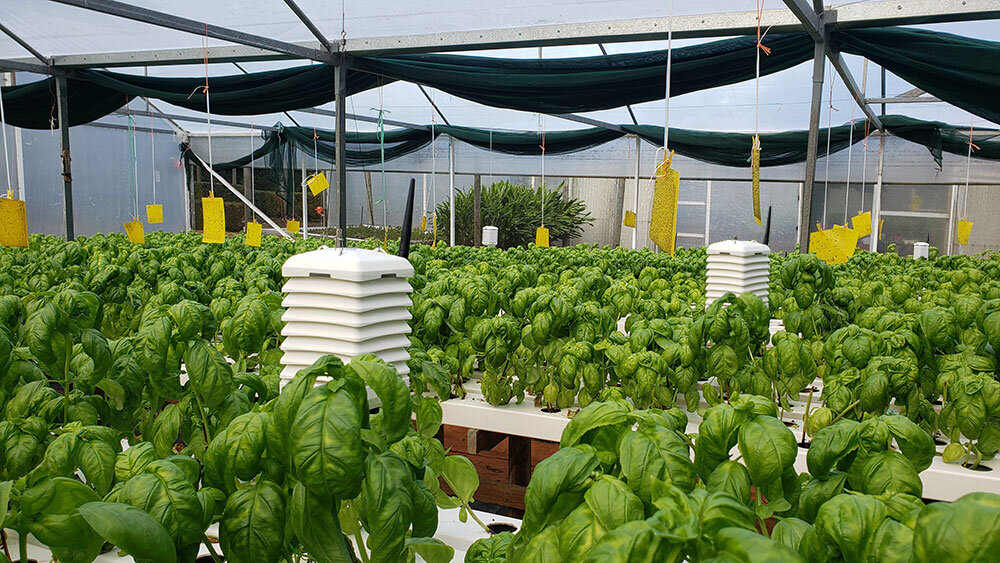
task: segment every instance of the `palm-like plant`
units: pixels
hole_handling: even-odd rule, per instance
[[[584,225],[592,223],[593,219],[581,200],[573,198],[563,199],[563,183],[553,189],[533,188],[520,184],[501,181],[482,188],[481,199],[482,225],[492,225],[498,228],[498,247],[505,248],[527,245],[535,240],[536,229],[542,224],[542,198],[544,193],[544,224],[550,231],[550,240],[558,240],[582,236]],[[472,188],[456,191],[456,244],[471,245],[473,241],[473,214],[474,198]],[[450,202],[446,201],[437,205],[439,240],[449,240],[449,224]]]

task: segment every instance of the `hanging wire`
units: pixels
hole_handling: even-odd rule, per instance
[[[494,112],[491,106],[490,111],[489,145],[490,149],[489,154],[490,183],[491,186],[494,182],[494,174],[493,161],[494,157],[493,152],[493,142]]]
[[[8,199],[13,199],[13,193],[9,161],[7,136],[6,129],[6,123],[3,102],[2,90],[0,90],[0,130],[2,130],[2,136],[4,152],[4,161],[6,173],[7,188],[5,194]]]
[[[844,220],[844,224],[846,227],[848,221],[850,188],[852,159],[853,137],[853,133],[855,124],[853,116],[854,110],[853,104],[851,107],[850,132],[849,137],[848,156],[847,171],[845,203]]]
[[[539,187],[541,195],[541,227],[545,226],[544,220],[545,216],[545,173],[545,130],[544,117],[539,114],[539,118],[541,141],[540,150],[541,148],[541,166],[540,187]]]
[[[670,103],[672,68],[672,55],[673,15],[673,0],[670,0],[668,7],[668,39],[667,60],[665,82],[665,104],[664,137],[664,151],[665,159],[669,142],[669,125]]]
[[[431,129],[432,165],[432,212],[431,214],[433,235],[432,247],[436,247],[437,237],[437,213],[436,160],[437,147],[435,131],[436,123],[435,112],[431,108]],[[433,100],[433,89],[430,92],[431,99]]]
[[[868,146],[868,137],[870,133],[870,122],[867,118],[865,121],[865,131],[863,147],[863,166],[862,173],[861,196],[862,197],[861,202],[860,213],[863,213],[865,209],[865,196],[866,170]]]
[[[208,130],[208,161],[207,165],[209,170],[210,188],[210,197],[214,197],[214,180],[213,167],[214,161],[212,151],[212,126],[210,104],[209,84],[208,31],[208,25],[206,22],[205,27],[205,35],[203,39],[203,54],[205,74],[205,85],[196,87],[188,97],[189,100],[200,88],[205,95],[206,109],[206,119]]]
[[[970,131],[968,144],[969,146],[967,160],[967,171],[965,185],[964,201],[962,207],[962,212],[963,220],[965,220],[967,214],[971,168],[971,160],[973,149],[979,150],[978,146],[974,144],[974,121],[970,117]]]
[[[251,158],[249,170],[250,174],[251,194],[251,202],[255,207],[255,176],[253,164],[254,162],[254,127],[253,118],[251,115],[250,120],[250,152]]]
[[[832,111],[839,111],[833,105],[833,92],[834,84],[836,79],[833,67],[831,62],[829,74],[831,75],[830,91],[828,111],[828,124],[827,147],[825,169],[826,167],[824,186],[823,221],[822,222],[824,228],[827,228],[827,218],[828,192],[830,168],[831,139],[832,119]]]
[[[378,120],[377,124],[380,154],[380,161],[382,193],[382,199],[375,204],[381,203],[383,207],[383,225],[385,233],[384,242],[387,248],[388,227],[387,214],[387,197],[384,144],[385,146],[384,119],[384,113],[383,88],[380,84],[379,91],[379,97]]]
[[[753,144],[753,148],[759,151],[761,147],[759,137],[759,119],[760,97],[760,90],[759,86],[761,71],[761,52],[768,56],[771,51],[769,47],[763,46],[762,41],[770,27],[762,33],[761,26],[764,4],[764,0],[757,0],[757,39],[755,81],[755,132]]]
[[[134,209],[134,219],[138,220],[139,214],[138,170],[137,161],[136,141],[135,122],[131,110],[128,115],[128,128],[130,136],[130,144],[131,160],[133,175]]]

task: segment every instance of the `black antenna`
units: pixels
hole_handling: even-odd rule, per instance
[[[415,182],[415,178],[411,178],[410,180],[404,214],[402,224],[402,228],[399,251],[399,256],[407,258],[409,253],[412,227],[412,219],[414,203]]]
[[[768,209],[765,226],[765,232],[763,240],[763,245],[768,245],[771,231],[772,207],[773,206],[769,206]]]

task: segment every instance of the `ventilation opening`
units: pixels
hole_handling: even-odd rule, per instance
[[[382,279],[391,278],[395,278],[398,276],[394,273],[385,273],[387,274],[382,274],[381,277]]]
[[[328,273],[324,273],[310,272],[308,277],[327,278],[332,278],[332,275]]]

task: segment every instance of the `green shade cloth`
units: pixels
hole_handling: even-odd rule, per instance
[[[437,125],[436,130],[483,149],[513,155],[541,155],[544,138],[545,154],[565,154],[585,150],[614,140],[624,135],[620,132],[601,128],[593,128],[569,131],[555,131],[542,134],[538,132],[493,131],[469,127],[445,126]]]
[[[247,74],[209,77],[211,113],[219,115],[252,115],[315,107],[335,100],[333,68],[323,64]],[[70,126],[91,122],[113,112],[137,96],[149,97],[192,110],[205,111],[204,77],[188,78],[147,77],[97,70],[78,70],[75,77],[68,80]],[[58,128],[55,77],[37,82],[2,88],[8,124],[31,129]],[[347,82],[349,95],[364,91],[390,81],[367,73],[350,70]]]
[[[749,167],[753,135],[748,133],[713,132],[670,128],[670,148],[680,155],[718,165],[743,168]],[[900,115],[886,115],[882,120],[887,129],[898,137],[927,147],[940,168],[944,152],[967,156],[969,147],[969,129],[933,121],[924,121]],[[541,135],[537,132],[492,131],[485,129],[436,125],[432,135],[447,134],[482,149],[514,155],[536,156],[541,154]],[[761,133],[761,167],[800,163],[806,161],[808,130]],[[283,127],[278,123],[278,130],[267,134],[265,145],[245,157],[212,166],[219,170],[248,165],[252,161],[291,146],[308,155],[314,155],[313,128]],[[579,130],[547,132],[545,136],[546,154],[564,154],[585,150],[620,138],[627,133],[603,128],[588,128]],[[387,162],[423,148],[432,140],[431,131],[412,129],[394,129],[385,132],[385,158]],[[355,133],[346,136],[348,166],[368,166],[381,162],[377,132]],[[857,121],[852,128],[849,123],[830,128],[830,154],[835,153],[865,139],[865,121]],[[973,133],[973,157],[1000,161],[1000,130],[980,130]],[[335,165],[335,135],[333,131],[318,129],[315,148],[319,159]],[[622,130],[639,136],[655,146],[662,146],[663,128],[658,125],[618,125]],[[819,130],[821,156],[825,155],[827,128]]]
[[[949,103],[995,123],[1000,123],[1000,43],[927,30],[904,28],[876,28],[834,33],[835,44],[844,52],[862,56],[875,63],[881,65],[911,84],[928,92]]]
[[[457,96],[489,106],[544,113],[566,113],[602,110],[664,98],[667,50],[592,57],[553,59],[510,59],[436,54],[355,58],[355,68],[388,77],[433,87]],[[756,37],[740,37],[673,49],[671,96],[745,81],[755,77]],[[797,65],[813,56],[814,42],[805,33],[768,35],[762,42],[771,49],[771,55],[761,57],[761,75],[768,75]]]
[[[749,167],[753,137],[753,133],[735,133],[700,131],[671,128],[669,138],[670,149],[679,154],[702,161],[734,167]],[[760,166],[765,167],[805,162],[808,134],[806,130],[791,131],[761,134]],[[639,136],[657,147],[663,146],[663,127],[646,125],[622,125],[624,129]],[[847,148],[851,139],[851,125],[847,124],[831,128],[830,152],[834,153]],[[855,123],[853,141],[858,142],[864,138],[864,123]],[[820,128],[820,137],[824,144],[828,131]]]
[[[638,53],[566,59],[512,59],[436,54],[352,58],[347,84],[349,96],[398,79],[427,85],[482,104],[532,112],[555,113],[595,111],[664,98],[666,50]],[[832,40],[843,52],[864,56],[911,83],[944,100],[990,121],[1000,123],[1000,43],[925,30],[904,28],[875,28],[832,32]],[[324,64],[248,74],[210,78],[212,113],[223,115],[252,115],[313,107],[333,100],[333,71]],[[134,96],[148,96],[190,109],[205,111],[205,95],[197,90],[205,79],[144,77],[103,71],[81,70],[69,81],[71,125],[85,123],[112,112]],[[738,37],[673,50],[672,96],[739,82],[755,77],[756,38]],[[2,89],[10,124],[28,128],[51,128],[55,114],[54,79]],[[815,45],[807,33],[773,34],[764,39],[772,54],[761,57],[761,75],[768,75],[812,59]]]

